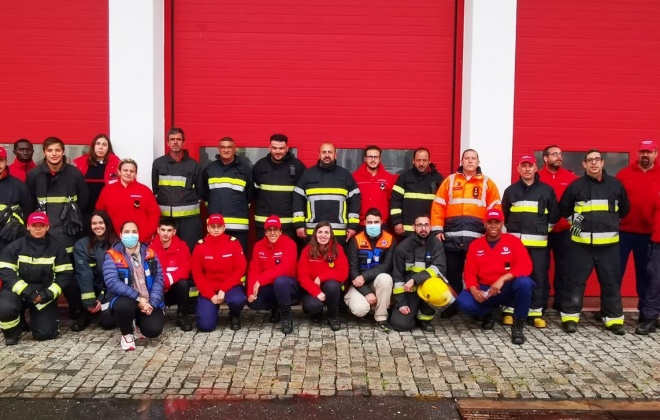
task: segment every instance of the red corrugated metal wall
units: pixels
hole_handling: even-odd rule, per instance
[[[634,152],[638,142],[645,138],[660,138],[660,3],[656,1],[621,2],[614,0],[525,0],[518,2],[514,136],[513,156],[517,156],[539,150],[550,144],[558,144],[566,151],[583,151],[593,147],[612,152]],[[633,268],[630,264],[624,281],[623,296],[635,296]],[[591,279],[587,292],[591,295],[600,294],[596,282]],[[631,162],[637,158],[631,153]]]
[[[173,112],[167,120],[185,129],[189,148],[196,153],[199,146],[215,146],[222,136],[234,137],[239,147],[267,147],[269,135],[278,131],[287,134],[303,160],[309,163],[316,161],[320,142],[328,140],[343,148],[360,148],[371,143],[390,148],[405,149],[427,146],[432,150],[433,159],[445,174],[449,169],[452,129],[455,19],[455,0],[422,0],[411,2],[392,0],[362,2],[315,0],[300,3],[285,0],[235,1],[170,0],[167,7],[173,3]]]
[[[108,85],[108,0],[23,0],[0,2],[0,142],[12,143],[19,138],[25,137],[39,144],[48,136],[57,136],[69,144],[85,144],[90,142],[94,135],[109,130]]]

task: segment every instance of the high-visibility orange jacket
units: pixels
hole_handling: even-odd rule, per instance
[[[500,194],[495,183],[481,172],[481,167],[477,168],[476,174],[468,180],[461,165],[456,173],[452,174],[444,180],[437,192],[431,210],[431,222],[433,234],[444,233],[445,239],[445,249],[451,251],[466,250],[472,241],[482,236],[485,232],[483,220],[487,211],[494,208],[501,210]]]

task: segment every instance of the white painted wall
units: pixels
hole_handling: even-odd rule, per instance
[[[108,0],[109,10],[109,73],[110,135],[115,152],[122,158],[132,157],[138,164],[138,181],[151,187],[151,168],[153,160],[164,154],[164,6],[162,0]]]
[[[464,50],[462,104],[461,152],[470,147],[478,151],[483,172],[495,181],[501,194],[510,183],[512,164],[515,62],[517,0],[465,0]]]

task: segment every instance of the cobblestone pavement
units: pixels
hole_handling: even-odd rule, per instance
[[[10,347],[0,344],[0,398],[111,398],[268,399],[301,396],[404,396],[424,398],[458,398],[473,397],[539,399],[605,398],[660,399],[660,333],[642,337],[632,333],[637,313],[627,313],[627,334],[621,337],[610,334],[587,313],[583,317],[577,334],[567,335],[560,330],[558,314],[551,310],[548,329],[526,328],[527,344],[518,347],[510,343],[509,328],[497,325],[494,331],[482,332],[477,322],[461,315],[449,320],[435,320],[436,333],[425,334],[418,330],[404,333],[381,333],[371,320],[350,320],[340,332],[333,333],[326,324],[314,325],[299,311],[295,312],[295,333],[285,337],[276,325],[268,324],[268,314],[244,311],[242,331],[233,332],[227,328],[226,310],[222,315],[218,330],[211,333],[183,332],[175,327],[171,309],[165,331],[161,337],[138,346],[136,351],[125,353],[119,348],[119,331],[104,331],[97,326],[80,333],[70,332],[68,320],[61,328],[62,334],[57,340],[36,343],[28,333],[22,337],[19,345]]]

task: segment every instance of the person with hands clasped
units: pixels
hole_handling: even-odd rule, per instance
[[[192,257],[193,267],[192,271],[194,282],[199,290],[199,294],[196,312],[196,327],[201,332],[210,332],[216,329],[218,318],[219,306],[225,302],[229,308],[229,327],[233,330],[241,330],[240,314],[247,301],[246,294],[243,286],[247,264],[243,249],[240,243],[236,238],[225,233],[225,222],[222,214],[210,214],[207,223],[207,234],[205,238],[200,240],[194,249]]]
[[[532,271],[532,261],[521,240],[512,234],[502,233],[504,222],[503,213],[498,209],[493,209],[486,212],[484,224],[486,235],[473,241],[468,248],[464,274],[465,288],[458,296],[456,302],[458,309],[470,315],[482,318],[482,329],[489,330],[494,328],[493,310],[501,305],[514,307],[514,319],[512,327],[512,343],[520,345],[525,342],[523,331],[531,303],[534,282],[529,276]]]
[[[162,333],[165,320],[163,308],[164,304],[163,295],[164,285],[162,268],[154,250],[138,240],[139,236],[138,226],[133,221],[127,221],[121,226],[120,233],[121,241],[116,243],[107,251],[103,264],[103,273],[107,288],[111,311],[120,330],[122,335],[120,342],[121,348],[126,351],[135,350],[135,335],[150,338],[155,338]],[[139,332],[135,331],[134,326],[139,327]]]
[[[329,222],[322,221],[317,224],[311,236],[309,244],[303,249],[298,264],[298,274],[301,287],[308,293],[303,298],[303,308],[312,318],[313,323],[320,323],[324,305],[327,306],[328,325],[333,332],[341,329],[338,310],[344,283],[348,276],[348,260],[342,248],[337,242]]]

